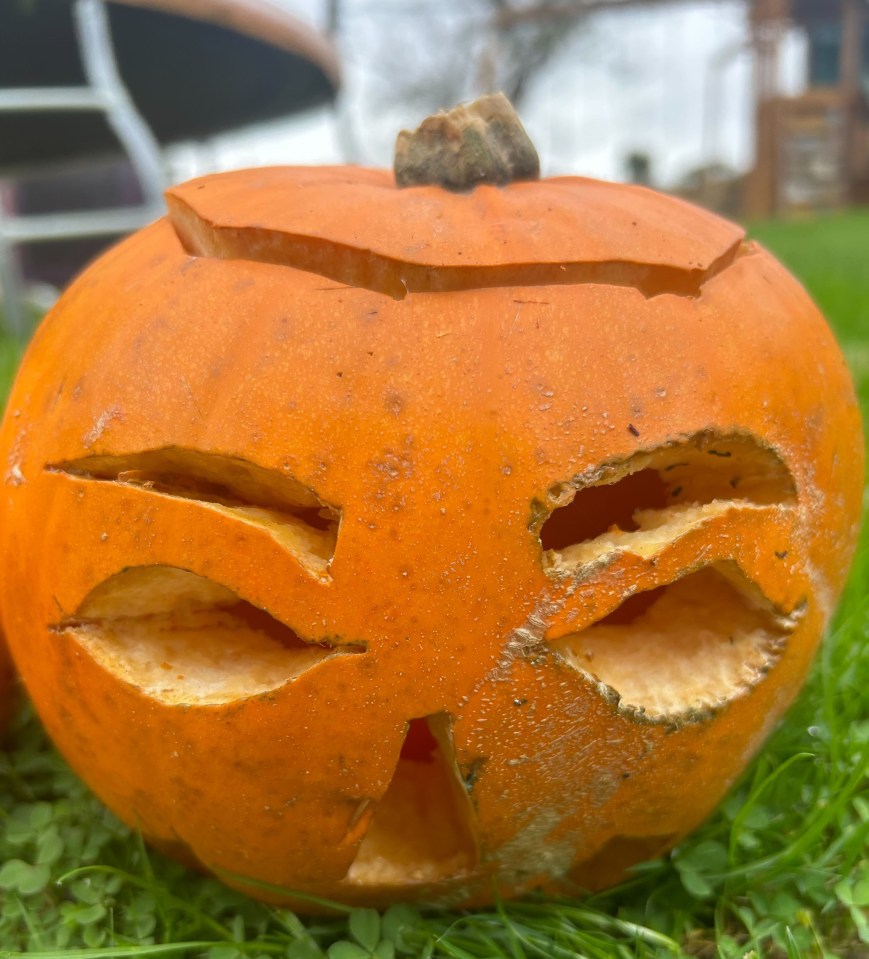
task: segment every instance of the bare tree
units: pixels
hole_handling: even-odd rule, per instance
[[[586,4],[579,0],[561,6],[556,10],[548,3],[515,4],[505,0],[489,0],[489,5],[493,10],[489,25],[491,58],[493,62],[491,80],[515,103],[520,103],[529,82],[546,64],[557,50],[577,29],[587,13]]]
[[[345,105],[343,135],[347,152],[356,160],[384,162],[384,144],[380,142],[380,129],[394,131],[429,114],[484,93],[501,90],[519,106],[532,79],[553,56],[563,42],[575,32],[586,13],[589,0],[558,4],[537,0],[330,0],[329,16],[353,80],[352,103]]]

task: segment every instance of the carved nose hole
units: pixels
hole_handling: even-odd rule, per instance
[[[400,761],[407,763],[431,763],[437,761],[438,743],[431,730],[429,721],[425,719],[415,719],[410,721],[400,756]]]
[[[628,475],[613,484],[586,487],[578,491],[570,503],[554,510],[541,529],[540,538],[544,550],[560,550],[570,545],[595,538],[615,527],[626,532],[639,529],[633,515],[641,509],[660,509],[668,504],[668,488],[654,469],[644,469]]]
[[[127,569],[94,588],[75,614],[55,625],[52,631],[72,637],[105,669],[154,698],[168,704],[210,705],[229,702],[276,689],[330,656],[365,651],[361,645],[338,646],[327,642],[304,641],[291,628],[244,600],[226,586],[184,570],[160,565]]]
[[[604,683],[619,696],[621,710],[657,721],[697,718],[725,704],[754,686],[775,662],[795,622],[784,620],[763,604],[758,592],[731,563],[718,567],[705,567],[653,592],[658,595],[641,611],[629,606],[640,601],[641,594],[631,598],[617,611],[591,627],[553,641],[552,646],[570,665]]]
[[[440,713],[410,721],[401,752],[388,789],[378,804],[345,881],[356,885],[387,886],[437,882],[459,877],[475,868],[477,861],[477,847],[473,812],[455,760],[449,715]]]

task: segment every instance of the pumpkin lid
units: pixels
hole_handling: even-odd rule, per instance
[[[187,250],[195,255],[255,260],[291,266],[393,295],[508,285],[595,282],[632,286],[649,296],[667,292],[695,296],[706,279],[732,261],[740,250],[745,233],[737,226],[689,204],[642,188],[577,177],[519,180],[500,186],[483,183],[459,194],[439,185],[398,187],[391,172],[351,167],[315,168],[274,167],[205,176],[168,190],[169,216]],[[460,114],[476,124],[468,138],[478,148],[480,119],[469,107]],[[425,123],[416,134],[401,134],[406,143],[425,129]],[[503,131],[493,150],[502,153]],[[446,122],[438,127],[454,133],[455,127]]]

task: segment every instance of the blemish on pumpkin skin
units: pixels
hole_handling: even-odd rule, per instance
[[[398,417],[402,412],[405,405],[405,398],[400,394],[390,391],[385,394],[384,401],[384,405],[387,411],[393,416]]]
[[[286,316],[282,316],[277,319],[276,324],[277,324],[273,332],[273,336],[276,342],[283,343],[289,339],[290,335],[290,319]]]
[[[528,877],[542,874],[553,875],[564,875],[571,864],[576,854],[572,842],[553,843],[550,839],[552,833],[562,822],[562,813],[554,809],[534,809],[534,814],[517,834],[500,849],[498,855],[501,871],[519,882]]]
[[[114,420],[124,421],[123,412],[118,406],[112,406],[105,410],[99,415],[91,429],[86,432],[82,438],[82,443],[85,449],[90,449],[103,435]]]
[[[369,462],[369,467],[388,480],[392,481],[411,478],[414,473],[414,462],[407,457],[393,451],[385,451],[382,460]]]
[[[5,484],[9,486],[22,486],[26,481],[19,462],[15,461],[11,461],[4,478]]]
[[[182,276],[198,267],[200,258],[196,256],[188,256],[177,268],[179,274]]]
[[[467,767],[466,771],[463,773],[462,778],[466,791],[471,794],[487,760],[481,756],[473,760]]]
[[[526,526],[531,532],[536,532],[548,517],[550,513],[550,508],[544,502],[536,498],[531,501],[530,508],[530,516]]]

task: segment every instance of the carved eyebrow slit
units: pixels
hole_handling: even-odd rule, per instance
[[[329,657],[365,652],[362,643],[345,644],[330,640],[304,641],[287,625],[273,618],[268,612],[250,604],[226,586],[186,570],[160,565],[129,568],[96,586],[73,615],[52,626],[52,632],[72,636],[101,666],[122,680],[139,688],[147,695],[166,704],[215,705],[273,691]]]
[[[154,494],[190,500],[264,530],[295,556],[311,574],[321,579],[329,577],[329,565],[334,555],[341,518],[340,509],[324,503],[309,489],[291,476],[263,468],[239,458],[176,447],[169,447],[120,455],[96,455],[49,465],[45,469],[86,481],[110,482],[135,486]]]

